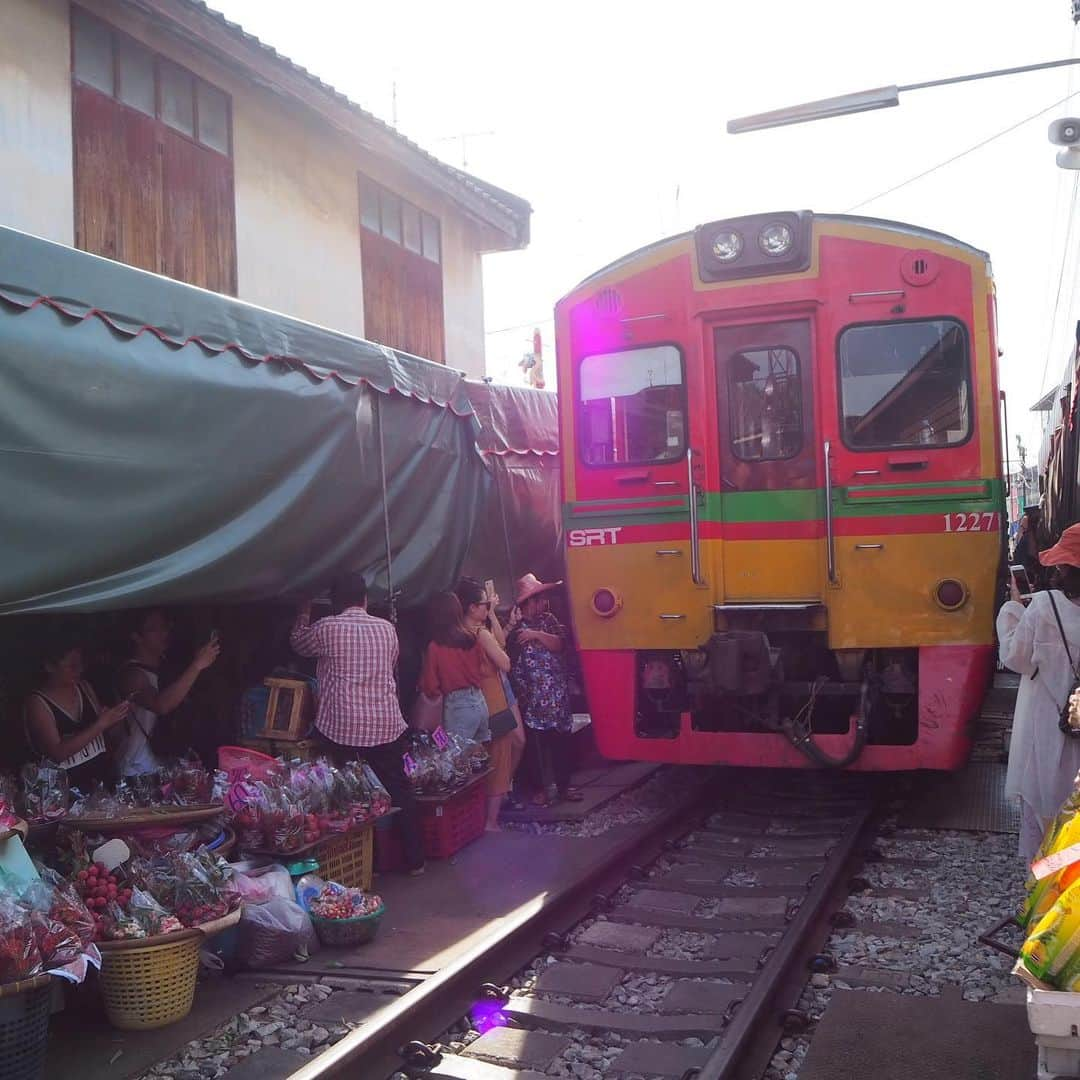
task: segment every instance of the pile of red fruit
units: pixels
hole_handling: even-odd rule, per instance
[[[194,927],[223,917],[229,913],[229,903],[223,899],[212,899],[204,897],[193,897],[178,904],[175,914],[182,924],[186,927]]]
[[[320,918],[327,919],[350,919],[374,914],[382,905],[381,898],[377,895],[353,888],[348,889],[336,883],[330,883],[324,887],[320,893],[310,904],[310,912]]]
[[[83,870],[79,871],[74,882],[77,891],[94,917],[95,923],[95,939],[100,940],[104,937],[101,914],[110,901],[114,901],[122,910],[126,910],[132,895],[132,889],[121,885],[119,878],[100,863],[96,863]]]

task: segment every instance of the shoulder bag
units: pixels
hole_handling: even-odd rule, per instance
[[[1058,725],[1063,735],[1074,738],[1080,737],[1080,670],[1074,661],[1057,605],[1051,589],[1047,593],[1050,601],[1073,676],[1072,687],[1060,711]]]

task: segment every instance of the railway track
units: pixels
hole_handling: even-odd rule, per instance
[[[720,771],[726,794],[663,814],[647,835],[628,840],[587,876],[561,892],[539,898],[515,912],[491,939],[422,983],[294,1074],[294,1080],[315,1080],[338,1075],[380,1080],[396,1073],[449,1080],[538,1080],[552,1060],[573,1047],[582,1077],[695,1077],[699,1080],[758,1080],[785,1030],[796,1030],[809,1020],[792,1008],[814,965],[826,971],[829,959],[817,955],[871,834],[883,778],[818,773],[739,776]],[[458,1034],[463,1016],[484,1035],[465,1046]]]

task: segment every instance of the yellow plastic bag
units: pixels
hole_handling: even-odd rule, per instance
[[[1080,792],[1074,792],[1048,827],[1032,864],[1033,872],[1027,877],[1025,898],[1018,913],[1019,923],[1026,928],[1035,925],[1050,909],[1061,895],[1080,875]],[[1054,864],[1052,856],[1068,853],[1065,862],[1059,858],[1052,867],[1052,872],[1048,871],[1047,860]],[[1036,876],[1041,869],[1043,877]]]
[[[1023,944],[1014,972],[1029,985],[1065,991],[1080,991],[1080,882],[1064,890],[1038,922]]]

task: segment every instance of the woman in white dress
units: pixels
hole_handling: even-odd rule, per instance
[[[1006,796],[1021,800],[1020,854],[1027,864],[1033,859],[1044,832],[1072,790],[1080,765],[1080,738],[1063,735],[1057,723],[1076,679],[1074,672],[1080,668],[1080,524],[1065,530],[1058,544],[1038,555],[1043,566],[1055,568],[1053,589],[1033,594],[1026,608],[1013,582],[1012,599],[1004,604],[996,620],[1002,664],[1022,676],[1014,715],[1006,780]]]

